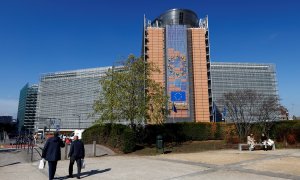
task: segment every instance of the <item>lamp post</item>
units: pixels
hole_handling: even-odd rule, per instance
[[[49,120],[48,123],[48,129],[49,127],[48,134],[50,131],[50,129],[53,124],[52,118],[47,119]]]
[[[81,129],[80,125],[81,121],[81,115],[79,114],[73,114],[73,115],[78,117],[78,121],[79,129]]]
[[[48,123],[49,133],[52,127],[53,128],[55,129],[56,127],[56,130],[57,132],[60,127],[61,123],[61,119],[59,118],[48,118]],[[54,126],[55,124],[55,127]]]

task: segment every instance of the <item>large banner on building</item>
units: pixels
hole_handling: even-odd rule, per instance
[[[166,25],[166,61],[167,75],[166,79],[167,85],[167,92],[169,97],[171,101],[169,104],[169,109],[171,109],[173,104],[175,105],[178,113],[181,113],[176,117],[190,117],[189,102],[189,94],[190,96],[189,87],[188,67],[187,44],[187,29],[185,25]]]

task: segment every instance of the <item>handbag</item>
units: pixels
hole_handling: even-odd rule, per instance
[[[273,146],[274,142],[273,140],[269,139],[268,139],[267,143],[269,146]]]
[[[37,168],[41,169],[44,169],[45,168],[45,164],[46,162],[44,158],[42,159],[41,159],[39,163],[39,167]]]
[[[81,169],[85,169],[85,163],[84,159],[81,159]]]

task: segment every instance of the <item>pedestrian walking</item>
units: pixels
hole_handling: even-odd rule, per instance
[[[85,155],[85,150],[83,142],[82,143],[79,139],[78,141],[78,136],[74,136],[74,140],[71,144],[70,151],[68,155],[70,157],[69,172],[69,178],[73,178],[73,166],[75,161],[76,161],[77,167],[77,179],[80,179],[80,175],[82,166],[82,159],[84,159]]]
[[[42,154],[42,158],[43,158],[48,161],[49,173],[49,180],[50,180],[54,179],[55,171],[56,173],[57,161],[60,160],[61,160],[61,147],[64,147],[65,145],[59,137],[59,136],[58,132],[54,132],[54,137],[49,138],[46,143],[43,150]]]
[[[34,145],[38,144],[37,143],[38,135],[36,132],[34,135]]]

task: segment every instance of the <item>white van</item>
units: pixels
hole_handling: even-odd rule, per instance
[[[82,139],[82,134],[84,130],[83,129],[79,129],[77,130],[76,130],[71,134],[70,139],[73,140],[74,138],[74,136],[78,136],[78,139]]]

